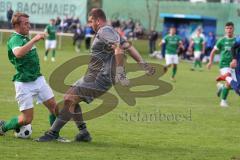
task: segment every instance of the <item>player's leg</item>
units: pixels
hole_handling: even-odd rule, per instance
[[[57,106],[56,102],[54,97],[53,97],[49,99],[42,103],[47,107],[47,108],[49,111],[49,122],[51,127],[54,122],[56,118],[57,114],[56,112],[57,112],[56,106]]]
[[[58,107],[62,109],[59,112],[58,116],[51,127],[49,131],[46,132],[44,136],[41,137],[36,141],[43,142],[55,140],[59,137],[59,133],[61,129],[62,128],[63,128],[66,123],[72,118],[72,114],[74,111],[76,104],[78,104],[81,100],[79,96],[77,96],[77,93],[73,86],[67,92],[65,96],[64,95],[63,107]],[[58,103],[58,105],[61,105],[61,103]]]
[[[175,77],[177,72],[177,64],[173,64],[172,74],[171,79],[172,81],[176,81]]]
[[[45,54],[44,59],[46,62],[48,58],[48,54],[50,49],[50,42],[51,41],[47,40],[45,42]]]
[[[73,116],[73,119],[76,125],[79,130],[79,134],[76,135],[75,140],[75,141],[79,141],[79,142],[83,141],[84,142],[90,142],[92,139],[89,132],[88,132],[86,124],[84,121],[82,112],[81,108],[79,104],[76,104],[75,109]]]
[[[221,96],[221,101],[220,106],[223,107],[227,107],[228,106],[227,101],[228,93],[229,95],[230,86],[229,86],[226,84],[225,84],[222,89]]]
[[[31,109],[27,109],[20,112],[23,112],[18,116],[13,117],[9,120],[5,122],[4,121],[0,121],[0,135],[4,135],[7,131],[12,130],[14,130],[19,128],[24,125],[31,124],[31,123],[33,119],[33,108],[29,108]]]
[[[191,69],[193,72],[197,67],[197,62],[198,64],[197,59],[197,54],[195,50],[194,53],[194,61],[193,65]]]
[[[230,83],[231,88],[239,95],[240,95],[240,86],[239,82],[235,81],[232,77],[228,76],[227,78],[226,76],[226,81],[229,85]]]
[[[175,81],[175,77],[177,72],[177,64],[179,63],[178,56],[179,55],[173,55],[173,61],[172,59],[173,66],[172,73],[172,77],[171,77],[173,81]]]
[[[8,121],[6,122],[2,121],[0,127],[0,134],[2,134],[2,135],[9,130],[16,129],[17,129],[24,125],[30,124],[33,118],[33,107],[34,107],[33,103],[33,99],[32,95],[36,94],[32,92],[31,89],[35,90],[33,83],[29,82],[29,83],[18,82],[14,82],[16,94],[16,98],[18,102],[20,113],[21,111],[21,114],[12,118]]]
[[[54,95],[51,88],[50,87],[47,83],[44,77],[42,75],[36,82],[39,87],[40,87],[38,91],[37,99],[38,103],[43,103],[48,109],[50,114],[49,115],[49,121],[51,127],[56,118],[58,112],[57,107],[56,101],[55,100]],[[67,142],[70,141],[66,139],[59,136],[58,136],[57,140],[63,142]]]
[[[197,61],[194,57],[194,61],[193,64],[191,68],[192,71],[196,71],[195,70],[197,66]]]
[[[38,87],[37,97],[37,101],[38,103],[42,103],[46,106],[49,111],[49,121],[50,125],[52,125],[56,118],[57,113],[55,112],[57,111],[56,108],[57,105],[55,100],[53,92],[49,85],[47,83],[44,77],[45,76],[41,76],[35,81],[35,85],[36,83]]]
[[[220,105],[222,107],[226,107],[228,106],[227,102],[227,98],[229,93],[230,87],[230,85],[226,84],[222,87],[221,95],[220,96],[221,100]],[[228,67],[224,67],[226,68],[221,68],[220,70],[220,74],[223,75],[228,74],[226,73],[231,73],[231,69]]]
[[[201,67],[202,69],[201,58],[201,52],[199,51],[195,51],[194,54],[194,60],[195,58],[194,68],[196,69],[198,65],[200,69]]]
[[[75,41],[75,45],[74,43],[75,50],[78,54],[81,50],[81,41],[82,40],[78,39],[76,40]]]
[[[52,53],[51,61],[54,62],[55,62],[56,50],[56,40],[51,40],[50,42],[50,46]]]
[[[166,63],[164,67],[164,73],[167,72],[168,68],[171,67],[172,63],[173,64],[172,60],[173,62],[172,57],[172,55],[166,54],[165,57],[165,61]]]

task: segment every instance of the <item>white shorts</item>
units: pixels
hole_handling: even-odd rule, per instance
[[[227,73],[231,73],[231,76],[233,80],[237,81],[236,76],[235,69],[233,69],[229,67],[225,67],[220,69],[220,73],[221,75],[225,75]]]
[[[54,95],[51,88],[50,87],[43,76],[39,76],[35,81],[29,82],[18,82],[16,81],[14,82],[16,94],[16,99],[18,103],[20,112],[21,111],[26,110],[34,107],[33,102],[34,99],[36,99],[38,104],[46,101],[54,97]]]
[[[178,64],[179,63],[178,56],[177,54],[171,55],[173,54],[167,54],[165,55],[166,65],[174,64]]]
[[[201,51],[194,51],[194,58],[196,59],[200,59],[201,55]]]
[[[225,75],[227,73],[231,73],[231,68],[229,67],[225,67],[220,69],[220,73],[221,75]]]
[[[55,49],[56,47],[56,40],[46,40],[45,43],[45,49]]]

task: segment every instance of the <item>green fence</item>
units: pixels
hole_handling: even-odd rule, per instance
[[[149,28],[149,13],[151,16],[152,21],[151,26],[155,25],[154,24],[155,18],[156,17],[157,26],[157,30],[161,32],[163,24],[163,19],[159,17],[159,13],[165,13],[186,14],[190,14],[213,17],[217,19],[217,35],[223,35],[224,29],[224,24],[228,21],[233,21],[235,24],[235,29],[237,34],[240,34],[240,22],[239,24],[240,16],[240,5],[234,4],[207,3],[199,3],[179,2],[175,2],[159,1],[159,9],[157,9],[158,4],[158,0],[122,0],[118,1],[112,0],[103,0],[103,8],[106,12],[109,19],[113,19],[117,18],[124,19],[133,18],[133,19],[141,22],[145,26],[143,27]],[[149,5],[150,11],[148,13],[147,7],[147,1]]]

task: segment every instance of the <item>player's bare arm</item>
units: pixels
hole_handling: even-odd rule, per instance
[[[205,48],[206,44],[204,41],[202,44],[202,52],[200,53],[204,54],[205,52],[205,50],[206,46]]]
[[[215,53],[217,53],[218,50],[215,48],[211,51],[210,55],[209,62],[207,65],[207,68],[210,69],[211,69],[211,68],[213,61]]]
[[[22,57],[30,51],[34,45],[34,44],[40,40],[44,39],[45,35],[43,34],[38,34],[30,40],[27,44],[21,47],[17,48],[13,51],[14,55],[18,58],[21,58]]]

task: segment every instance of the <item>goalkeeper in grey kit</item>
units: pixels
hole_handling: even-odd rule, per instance
[[[151,75],[155,73],[155,68],[151,67],[151,66],[144,62],[142,58],[136,49],[128,42],[121,38],[119,34],[112,27],[107,25],[106,18],[104,11],[100,9],[96,8],[90,11],[88,19],[88,24],[92,27],[96,34],[91,48],[91,55],[90,60],[87,71],[84,77],[77,81],[66,93],[64,97],[64,104],[63,108],[59,113],[59,115],[52,126],[49,131],[45,132],[43,136],[36,140],[40,142],[52,141],[57,139],[60,131],[67,122],[72,118],[76,123],[80,131],[75,138],[76,141],[83,141],[88,142],[92,139],[82,116],[82,111],[79,103],[83,101],[87,103],[91,102],[95,99],[107,92],[112,86],[115,82],[119,82],[123,85],[128,85],[129,81],[126,77],[123,65],[123,56],[124,50],[127,50],[129,53],[139,64],[146,72],[147,74]]]

